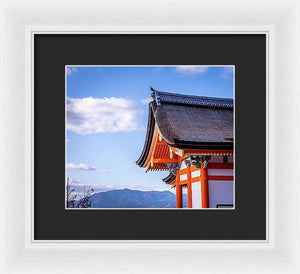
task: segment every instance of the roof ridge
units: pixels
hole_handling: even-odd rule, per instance
[[[150,87],[152,94],[151,94],[153,98],[156,102],[158,106],[162,103],[180,104],[191,105],[205,106],[212,107],[233,108],[233,99],[229,98],[212,97],[193,95],[166,92],[162,91],[158,91]]]

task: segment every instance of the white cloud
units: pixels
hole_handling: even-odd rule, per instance
[[[112,97],[108,98],[96,98],[89,97],[85,98],[67,98],[67,129],[82,135],[94,133],[114,132],[123,131],[133,131],[143,129],[138,124],[140,115],[142,111],[136,107],[134,103],[130,100]]]
[[[141,99],[141,102],[144,104],[149,104],[153,99],[150,97],[145,98]]]
[[[107,170],[103,170],[97,169],[97,168],[93,166],[89,166],[85,164],[81,163],[77,164],[73,163],[69,163],[68,165],[67,163],[67,169],[70,170],[74,170],[89,171],[93,171],[101,173],[106,172],[110,172]]]
[[[110,173],[111,171],[110,170],[100,169],[96,169],[95,171],[99,173]]]
[[[69,75],[69,76],[73,74],[74,72],[78,71],[78,68],[74,67],[67,67],[67,75]]]
[[[220,75],[220,78],[225,79],[231,79],[231,78],[233,74],[233,67],[225,67],[224,66],[223,71]]]
[[[207,71],[210,68],[207,66],[190,66],[184,65],[182,66],[178,66],[174,69],[178,72],[182,74],[191,75],[201,74]]]

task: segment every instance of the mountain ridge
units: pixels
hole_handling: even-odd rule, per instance
[[[108,191],[95,193],[89,197],[91,204],[91,208],[176,208],[176,196],[171,192],[167,190],[161,191],[154,191],[156,190],[149,191],[133,190],[126,188],[122,189],[110,190]],[[187,201],[186,194],[183,194],[183,201],[184,207],[186,207]]]

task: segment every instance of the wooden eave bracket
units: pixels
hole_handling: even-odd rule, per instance
[[[181,149],[176,148],[174,152],[176,152],[174,153],[181,157],[185,156],[184,155],[184,151],[185,150]]]

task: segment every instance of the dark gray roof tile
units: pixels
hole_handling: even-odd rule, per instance
[[[233,104],[233,99],[195,96],[184,95],[173,93],[162,92],[151,89],[153,100],[149,105],[149,110],[147,134],[143,151],[137,163],[141,167],[145,162],[149,151],[155,124],[156,123],[165,141],[170,145],[177,148],[190,149],[233,149]]]
[[[202,96],[188,95],[173,93],[164,92],[158,91],[151,89],[153,90],[152,95],[152,96],[155,100],[158,106],[164,103],[173,104],[179,104],[209,107],[228,108],[233,108],[233,103],[234,105],[233,99],[228,98],[224,98],[206,97]]]
[[[171,145],[179,144],[180,142],[189,143],[232,143],[233,135],[233,99],[228,99],[207,97],[183,95],[154,91],[153,94],[157,107],[153,109],[154,117],[160,131],[164,139]],[[157,98],[160,98],[160,106],[157,102]]]

